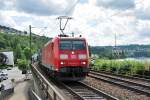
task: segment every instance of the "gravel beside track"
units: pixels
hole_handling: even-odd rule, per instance
[[[128,81],[120,78],[116,78],[110,75],[98,73],[96,72],[91,72],[90,71],[89,76],[99,80],[105,81],[109,83],[117,85],[121,87],[123,87],[130,90],[135,91],[138,93],[143,93],[141,94],[148,95],[149,97],[150,93],[150,86],[144,85],[145,84],[141,84],[134,82]]]
[[[150,80],[146,79],[148,80],[144,79],[146,80],[140,78],[128,77],[123,76],[125,77],[121,76],[123,75],[117,75],[109,73],[111,74],[107,73],[105,73],[96,71],[91,70],[93,71],[89,71],[92,72],[97,73],[98,72],[98,74],[107,76],[115,78],[124,80],[136,83],[145,85],[150,86]]]
[[[87,77],[83,82],[92,86],[100,90],[110,94],[120,99],[121,100],[150,100],[150,97],[145,95],[140,94],[129,90],[127,89],[122,88],[118,86],[105,82],[104,82],[100,80],[95,79],[90,77]]]

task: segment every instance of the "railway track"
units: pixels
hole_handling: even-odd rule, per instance
[[[132,75],[135,77],[146,79],[150,80],[150,76],[140,75]]]
[[[137,75],[131,76],[127,76],[119,74],[110,73],[110,72],[101,71],[97,71],[93,69],[91,69],[91,71],[96,72],[103,73],[101,74],[106,74],[114,76],[117,76],[123,78],[134,80],[134,79],[137,80],[148,82],[150,82],[150,79],[149,78],[139,77]],[[146,76],[145,75],[145,77],[146,77]]]
[[[47,80],[51,79],[49,80],[54,83],[52,84],[55,84],[62,92],[66,94],[66,96],[70,98],[70,100],[120,100],[116,98],[115,97],[108,94],[102,91],[101,91],[89,86],[88,85],[81,82],[61,82],[52,78],[48,77],[48,75],[42,71],[38,66],[37,68],[41,73],[42,74],[44,75]]]
[[[62,84],[64,85],[63,86],[71,93],[75,96],[77,96],[75,97],[79,99],[77,100],[120,100],[102,91],[98,90],[97,89],[87,85],[87,84],[80,82],[66,82]]]
[[[118,86],[126,88],[136,92],[141,93],[145,95],[150,96],[150,83],[148,82],[142,82],[141,79],[139,84],[139,80],[134,80],[134,81],[130,79],[125,78],[117,76],[115,76],[107,74],[97,72],[93,71],[90,71],[89,76],[90,77],[100,80],[113,84],[118,85]]]
[[[129,82],[138,84],[143,86],[143,85],[147,87],[150,87],[150,80],[146,79],[136,78],[138,77],[132,77],[120,75],[117,74],[105,73],[92,70],[90,72],[94,74],[106,76],[104,77],[111,77],[116,79],[120,79],[120,80]]]

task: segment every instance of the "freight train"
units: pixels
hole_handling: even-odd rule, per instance
[[[43,67],[49,74],[50,75],[60,80],[64,80],[79,81],[84,79],[87,75],[89,71],[89,50],[88,45],[85,38],[79,37],[57,36],[59,37],[57,37],[52,39],[52,40],[45,44],[41,51],[39,55],[41,67]]]

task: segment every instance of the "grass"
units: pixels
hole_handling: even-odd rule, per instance
[[[142,75],[146,75],[150,76],[150,63],[146,62],[142,62],[130,60],[125,60],[121,61],[117,60],[111,60],[97,59],[95,62],[94,66],[93,67],[94,69],[102,71],[107,71],[113,73],[121,74],[126,75],[137,75],[135,74]]]

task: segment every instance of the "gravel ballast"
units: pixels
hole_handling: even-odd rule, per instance
[[[90,77],[87,77],[83,82],[92,86],[96,88],[112,95],[120,99],[121,100],[150,100],[150,95],[149,97],[145,95],[139,94],[141,93],[136,93],[136,92],[123,88],[112,84],[104,82],[100,80],[95,79]]]

